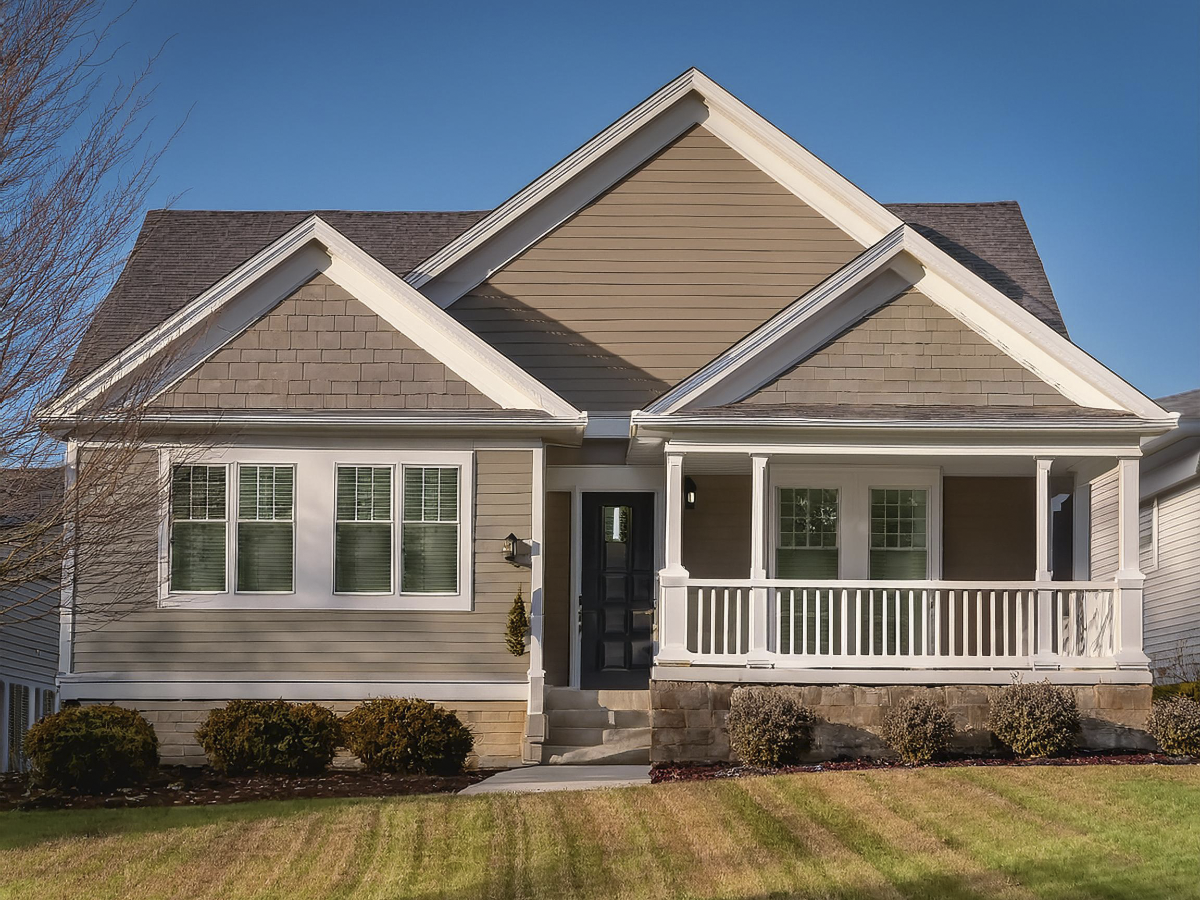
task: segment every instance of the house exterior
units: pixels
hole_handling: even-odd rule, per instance
[[[30,726],[42,716],[57,710],[56,676],[58,672],[59,594],[58,583],[52,577],[19,581],[0,589],[0,772],[25,771],[28,762],[24,749],[24,737]],[[0,555],[18,551],[4,538],[43,512],[47,505],[61,500],[61,471],[54,469],[31,469],[22,471],[0,471]]]
[[[1176,417],[1073,345],[1016,203],[881,205],[697,70],[690,69],[493,211],[468,213],[154,211],[43,421],[68,442],[69,467],[80,469],[138,373],[152,372],[149,439],[131,476],[161,484],[161,512],[143,523],[160,550],[127,574],[144,588],[119,616],[94,621],[86,610],[102,589],[73,568],[61,628],[63,699],[133,705],[155,722],[169,760],[202,761],[191,734],[206,710],[236,697],[281,697],[347,706],[370,696],[420,696],[458,710],[476,732],[481,762],[725,758],[723,719],[736,684],[792,684],[823,714],[819,753],[872,752],[885,705],[916,689],[936,692],[969,728],[983,725],[987,686],[1042,677],[1074,687],[1089,718],[1089,739],[1136,741],[1150,700],[1138,542],[1140,447],[1174,428]],[[1115,468],[1115,565],[1098,578],[1087,566],[1094,524],[1079,508],[1093,481]],[[505,617],[518,591],[531,605],[530,652],[521,658],[505,652]]]

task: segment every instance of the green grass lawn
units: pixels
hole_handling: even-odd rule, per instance
[[[260,802],[220,807],[0,813],[0,898],[60,898],[390,898],[734,898],[760,900],[771,897],[964,898],[1200,898],[1200,767],[965,768],[794,775],[589,792],[536,795],[430,796],[381,800]]]

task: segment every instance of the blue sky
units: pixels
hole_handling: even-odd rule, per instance
[[[480,209],[496,205],[682,70],[698,66],[881,202],[1015,199],[1021,203],[1075,342],[1154,397],[1200,386],[1200,2],[1017,2],[689,3],[249,2],[144,0],[119,24],[120,62],[131,67],[171,38],[156,71],[155,131],[160,137],[188,117],[159,168],[152,204],[204,208]]]

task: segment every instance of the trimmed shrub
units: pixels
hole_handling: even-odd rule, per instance
[[[1173,756],[1183,756],[1200,757],[1200,702],[1185,696],[1172,696],[1154,703],[1147,721],[1147,730],[1155,739],[1164,752]]]
[[[158,765],[158,739],[150,723],[136,711],[114,706],[73,706],[47,716],[32,726],[27,735],[26,746],[38,782],[48,787],[89,792],[139,785]]]
[[[1008,746],[1020,757],[1049,757],[1066,753],[1074,748],[1077,734],[1080,729],[1080,719],[1074,695],[1068,687],[1052,685],[1048,680],[1040,683],[1018,683],[999,689],[990,698],[989,727],[999,740]]]
[[[342,744],[341,722],[330,709],[314,703],[297,704],[281,700],[234,700],[222,708],[212,710],[196,732],[196,737],[214,769],[228,775],[266,773],[296,775],[316,774],[328,768],[337,747]]]
[[[763,768],[773,768],[797,763],[811,744],[812,729],[816,719],[815,714],[790,693],[766,687],[745,687],[735,689],[732,694],[730,711],[727,724],[732,748],[745,765]]]
[[[1192,682],[1157,685],[1153,687],[1153,698],[1155,702],[1177,696],[1185,697],[1200,703],[1200,682]]]
[[[915,765],[927,763],[945,754],[955,733],[954,719],[943,705],[922,697],[910,697],[888,711],[882,725],[881,736],[906,764]]]
[[[461,722],[455,713],[423,700],[408,698],[380,698],[363,703],[344,717],[347,746],[369,771],[411,774],[449,775],[461,772],[475,740],[468,727]]]

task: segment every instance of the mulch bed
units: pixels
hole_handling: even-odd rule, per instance
[[[702,764],[658,764],[651,769],[651,783],[686,782],[780,774],[913,769],[896,759],[862,759],[840,760],[809,765],[800,765],[769,769],[756,768],[730,763]],[[1200,759],[1188,757],[1173,757],[1163,754],[1131,751],[1124,753],[1080,753],[1067,757],[1044,759],[1019,759],[1012,757],[964,757],[931,763],[917,768],[1004,767],[1053,766],[1066,767],[1104,765],[1200,765]]]
[[[266,775],[227,777],[206,768],[162,767],[141,787],[104,794],[75,794],[37,788],[24,775],[0,775],[0,810],[63,809],[183,806],[226,804],[258,800],[278,800],[304,798],[341,798],[388,797],[421,794],[454,793],[493,774],[497,770],[474,770],[455,776],[400,775],[333,769],[320,775],[303,777]]]

